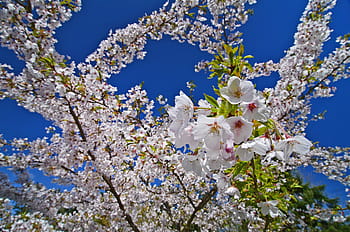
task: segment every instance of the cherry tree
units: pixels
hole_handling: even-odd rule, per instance
[[[78,63],[58,53],[55,48],[55,30],[81,8],[80,0],[2,0],[0,4],[0,44],[13,51],[26,65],[18,76],[8,64],[0,64],[0,99],[10,98],[29,111],[39,113],[54,125],[48,128],[48,136],[31,141],[25,138],[7,140],[2,136],[0,142],[3,151],[0,155],[1,166],[10,168],[17,177],[16,184],[9,180],[5,174],[1,174],[0,207],[0,228],[5,231],[276,231],[293,222],[301,231],[307,224],[291,208],[297,200],[293,192],[303,187],[289,173],[302,165],[312,165],[318,171],[348,186],[350,182],[348,174],[350,157],[347,148],[318,146],[308,139],[305,130],[309,121],[322,116],[311,114],[311,99],[332,96],[335,89],[332,83],[350,76],[350,35],[345,35],[337,39],[339,46],[325,58],[319,59],[324,43],[330,36],[331,9],[336,5],[336,0],[310,0],[301,16],[293,44],[279,62],[249,63],[250,55],[245,54],[239,27],[247,21],[250,13],[249,7],[256,0],[177,0],[166,2],[162,8],[121,29],[113,31],[84,62]],[[162,98],[158,99],[164,111],[161,115],[154,113],[155,103],[139,85],[132,88],[125,93],[121,93],[106,81],[136,59],[141,59],[146,55],[145,46],[148,40],[160,40],[165,34],[180,42],[187,42],[212,55],[213,59],[198,63],[196,70],[208,69],[211,78],[217,80],[214,90],[215,96],[204,95],[204,99],[194,100],[180,89],[174,106],[169,106]],[[303,212],[324,220],[345,221],[342,209],[324,208],[309,205]],[[74,186],[65,190],[49,188],[30,177],[28,168],[39,170],[49,176],[55,176],[57,184]],[[280,77],[275,87],[258,91],[250,80],[260,76],[268,76],[277,71]]]

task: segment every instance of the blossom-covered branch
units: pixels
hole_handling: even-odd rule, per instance
[[[349,186],[348,168],[349,160],[346,148],[322,148],[312,143],[304,132],[311,112],[311,98],[331,96],[332,82],[349,77],[350,52],[348,34],[338,39],[340,46],[323,59],[319,59],[324,42],[328,40],[331,32],[329,25],[334,0],[310,0],[301,18],[294,44],[278,64],[268,61],[253,65],[249,63],[250,55],[244,55],[244,49],[238,28],[247,21],[250,11],[248,7],[254,0],[181,0],[170,1],[157,11],[124,28],[111,33],[84,62],[78,64],[55,51],[55,30],[71,17],[72,12],[80,10],[80,0],[28,0],[24,1],[6,0],[0,3],[0,44],[12,50],[26,64],[21,73],[15,74],[8,64],[0,64],[0,99],[12,98],[29,111],[39,113],[53,124],[48,129],[48,136],[31,141],[25,138],[9,140],[0,137],[0,166],[13,171],[18,178],[16,183],[1,174],[0,207],[0,228],[5,231],[207,231],[228,230],[277,231],[293,223],[302,229],[306,227],[300,212],[310,215],[314,213],[311,204],[308,210],[292,210],[298,202],[297,195],[302,186],[299,180],[291,175],[290,171],[302,165],[312,165],[328,176]],[[141,59],[146,55],[145,46],[148,39],[160,40],[165,34],[180,42],[187,42],[212,55],[214,60],[200,63],[197,68],[209,68],[209,78],[217,78],[217,84],[214,88],[215,96],[206,95],[196,103],[180,89],[174,106],[162,105],[166,111],[160,116],[154,113],[155,102],[148,97],[140,84],[123,93],[116,92],[118,88],[107,83],[108,77],[119,72],[136,58]],[[261,75],[267,76],[276,70],[281,77],[274,88],[258,91],[250,80]],[[59,185],[71,185],[63,191],[47,187],[28,175],[29,169],[36,169],[53,178]],[[340,211],[330,209],[341,220],[345,220]]]

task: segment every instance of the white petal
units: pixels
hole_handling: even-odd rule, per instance
[[[244,118],[240,117],[229,117],[231,118],[227,118],[227,121],[230,126],[232,131],[233,131],[234,137],[234,142],[237,144],[239,144],[245,141],[251,136],[253,128],[253,124],[252,123],[245,120]]]
[[[302,155],[303,155],[309,152],[312,145],[312,143],[307,139],[303,136],[295,136],[294,138],[296,142],[295,146],[294,147],[293,151]]]
[[[195,140],[193,135],[192,130],[193,126],[191,125],[184,129],[177,135],[176,136],[175,143],[175,147],[179,148],[184,146],[187,144],[189,145],[192,150],[193,150],[198,147],[199,142]]]
[[[243,161],[250,161],[253,157],[254,153],[248,149],[243,149],[245,148],[238,147],[236,150],[236,155],[239,156],[240,160]]]
[[[220,134],[214,133],[209,133],[204,140],[205,144],[208,149],[218,151],[220,149],[220,145],[221,139]]]
[[[208,126],[209,124],[205,118],[207,118],[206,116],[202,115],[200,115],[198,119],[198,123],[194,126],[193,131],[194,137],[197,141],[198,140],[202,139],[206,137],[210,130],[210,126]]]
[[[279,159],[279,160],[286,161],[288,160],[289,156],[290,155],[288,155],[282,151],[273,151],[270,153],[273,153],[275,157]]]
[[[227,194],[231,196],[235,199],[239,199],[241,196],[239,190],[235,187],[232,186],[228,188],[225,192]]]
[[[198,175],[201,176],[202,172],[202,167],[200,162],[196,156],[187,156],[183,159],[182,164],[183,168],[187,171],[192,171]]]
[[[232,104],[237,104],[241,102],[241,96],[242,92],[240,86],[240,79],[237,77],[234,76],[229,79],[228,84],[227,86],[220,89],[220,94],[221,92],[222,97],[229,101]]]
[[[269,149],[268,145],[264,143],[261,141],[256,141],[254,142],[253,151],[256,153],[263,156],[263,155],[267,154],[266,153]]]
[[[253,83],[249,81],[241,81],[240,86],[241,90],[243,94],[241,98],[241,101],[244,102],[250,102],[254,99],[255,93],[255,91]]]

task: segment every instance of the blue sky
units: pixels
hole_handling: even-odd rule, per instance
[[[127,67],[119,74],[112,77],[110,83],[115,84],[122,93],[129,88],[144,81],[144,86],[152,99],[161,94],[168,98],[170,104],[180,90],[186,88],[186,81],[193,80],[198,87],[195,91],[197,98],[202,97],[202,93],[211,93],[211,86],[215,84],[215,80],[207,80],[208,72],[194,73],[194,66],[198,61],[212,57],[187,43],[181,44],[166,37],[160,41],[149,41],[146,47],[148,53],[144,60],[138,60]],[[138,18],[155,10],[162,6],[165,0],[136,0],[132,1],[118,0],[107,0],[91,1],[83,0],[83,7],[81,11],[73,15],[72,19],[57,30],[56,36],[58,40],[57,49],[61,54],[67,55],[77,62],[84,61],[85,57],[94,51],[102,39],[106,38],[109,31],[124,27],[130,23],[136,22]],[[290,1],[272,0],[262,1],[252,7],[255,12],[250,18],[247,24],[242,27],[244,43],[247,53],[255,57],[251,62],[261,62],[271,59],[276,62],[284,55],[284,51],[293,45],[293,37],[301,15],[307,3],[307,0],[296,0]],[[350,98],[350,80],[345,80],[337,83],[338,90],[335,97],[326,99],[321,99],[314,101],[314,112],[321,112],[327,108],[326,120],[311,123],[307,130],[307,137],[314,141],[319,141],[322,146],[350,146],[349,139],[350,124],[348,120],[350,112],[349,102]],[[29,112],[17,106],[15,102],[10,100],[0,101],[1,110],[0,119],[0,132],[8,139],[15,137],[27,137],[31,139],[38,137],[45,136],[45,129],[50,123],[44,120],[40,115]],[[330,41],[325,44],[325,55],[336,46],[334,42],[336,37],[343,34],[350,33],[350,0],[339,0],[334,10],[331,26],[334,30]],[[323,176],[312,174],[309,168],[305,170],[305,179],[315,184],[327,184],[327,191],[334,197],[344,197],[343,186],[326,180]],[[0,47],[0,63],[7,63],[13,65],[18,73],[23,66],[9,50]],[[257,87],[261,89],[274,86],[277,76],[275,75],[267,78],[260,78],[256,80]]]

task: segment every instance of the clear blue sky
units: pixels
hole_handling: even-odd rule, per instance
[[[149,41],[146,49],[148,53],[144,60],[139,60],[131,64],[118,75],[113,76],[110,82],[118,87],[121,93],[135,85],[145,81],[145,87],[149,94],[153,98],[160,94],[168,98],[170,104],[179,91],[186,88],[186,81],[193,80],[198,86],[195,92],[197,97],[202,97],[202,92],[211,93],[211,86],[216,82],[206,79],[208,73],[194,73],[194,64],[203,59],[211,59],[208,55],[197,48],[187,44],[180,44],[167,38],[160,41]],[[83,0],[83,7],[81,11],[73,15],[72,19],[57,30],[56,36],[58,40],[57,49],[61,54],[67,55],[77,62],[84,61],[85,57],[94,51],[101,40],[105,38],[111,29],[123,28],[130,23],[136,22],[138,18],[162,6],[165,0],[136,0],[132,1],[118,0],[107,0],[91,1]],[[293,37],[302,12],[307,4],[307,0],[299,0],[287,1],[275,0],[259,1],[259,3],[253,6],[255,13],[242,28],[246,53],[254,56],[253,62],[261,62],[271,59],[277,63],[284,55],[284,51],[293,44]],[[338,90],[335,97],[315,101],[314,112],[321,112],[327,108],[326,119],[315,123],[311,123],[307,131],[307,137],[314,141],[319,141],[322,146],[350,146],[348,131],[350,131],[349,115],[350,111],[349,103],[350,97],[350,80],[345,80],[337,83]],[[1,112],[0,117],[0,132],[8,139],[15,137],[27,137],[31,139],[38,137],[45,136],[45,127],[51,124],[38,115],[20,108],[11,100],[0,101]],[[338,4],[334,10],[331,26],[334,30],[331,40],[325,45],[326,54],[334,48],[336,37],[343,34],[350,33],[350,0],[338,0]],[[344,197],[343,186],[328,181],[320,175],[313,175],[308,168],[306,172],[306,179],[317,185],[326,183],[331,197]],[[7,63],[13,65],[18,73],[23,66],[9,50],[0,47],[0,63]],[[257,88],[272,87],[276,80],[276,75],[273,77],[256,79]]]

